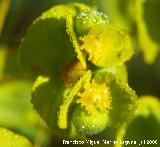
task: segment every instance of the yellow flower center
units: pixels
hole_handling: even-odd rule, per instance
[[[79,92],[77,95],[81,98],[77,100],[77,103],[79,103],[83,106],[84,106],[87,111],[92,114],[95,113],[95,112],[97,109],[102,111],[106,111],[110,109],[111,100],[111,96],[109,88],[107,87],[105,83],[100,84],[96,83],[93,79],[91,83],[87,83],[84,87],[85,90],[83,92]]]

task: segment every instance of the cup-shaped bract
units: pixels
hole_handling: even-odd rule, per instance
[[[112,67],[117,66],[122,64],[126,61],[130,59],[133,54],[134,50],[132,46],[132,43],[130,38],[128,34],[124,31],[113,26],[109,24],[106,24],[105,28],[102,33],[98,34],[97,32],[97,28],[96,27],[92,27],[87,35],[80,37],[80,40],[83,42],[81,46],[81,49],[86,51],[87,52],[89,57],[88,60],[92,62],[95,65],[101,67]]]
[[[40,74],[59,74],[63,67],[68,64],[72,61],[77,58],[76,55],[74,48],[71,41],[70,42],[70,37],[67,33],[66,28],[66,16],[69,15],[74,16],[78,13],[83,10],[89,9],[89,7],[83,4],[75,3],[70,3],[72,4],[64,5],[58,5],[45,12],[38,18],[37,18],[29,28],[23,39],[19,49],[19,58],[20,66],[24,72],[28,73],[29,75],[36,76]]]

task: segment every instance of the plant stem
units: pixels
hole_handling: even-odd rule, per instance
[[[9,10],[11,1],[9,0],[1,0],[0,3],[0,36],[3,28],[3,26],[5,22],[6,16]]]

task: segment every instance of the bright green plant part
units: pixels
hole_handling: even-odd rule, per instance
[[[83,90],[77,93],[77,96],[81,97],[77,100],[77,103],[80,103],[82,107],[84,106],[86,110],[89,114],[94,115],[97,111],[98,110],[104,112],[110,109],[111,102],[111,98],[109,86],[108,88],[105,83],[97,83],[93,78],[91,81],[87,82],[86,83],[83,88]]]
[[[70,14],[69,13],[66,17],[66,25],[67,33],[69,34],[70,38],[71,42],[72,40],[73,45],[75,48],[75,52],[77,53],[77,57],[80,61],[84,69],[86,68],[86,64],[85,59],[80,49],[80,47],[76,37],[76,34],[74,33],[73,26],[73,16]]]
[[[42,76],[39,76],[35,82],[32,89],[32,102],[34,106],[34,107],[46,123],[52,128],[58,131],[59,133],[62,132],[66,134],[68,130],[60,130],[62,129],[66,129],[70,128],[70,120],[68,114],[69,116],[69,106],[70,106],[72,102],[74,97],[79,89],[81,88],[85,81],[89,80],[91,76],[91,72],[89,71],[83,74],[79,81],[76,82],[74,86],[70,87],[67,88],[64,83],[64,82],[60,80],[58,81],[54,76],[54,78]]]
[[[136,0],[136,10],[136,20],[138,31],[138,36],[139,42],[142,52],[143,52],[145,61],[149,64],[153,63],[155,60],[159,52],[160,47],[159,43],[160,39],[160,30],[159,28],[160,24],[159,13],[160,5],[160,1],[158,0],[145,0],[147,1],[140,0]]]
[[[128,81],[128,75],[127,68],[125,64],[123,64],[121,65],[116,67],[117,71],[116,73],[116,77],[121,81],[123,81],[127,83]]]
[[[88,11],[84,11],[80,13],[80,14],[76,16],[75,21],[75,23],[76,31],[79,36],[84,36],[82,35],[87,34],[92,27],[96,27],[99,34],[100,33],[102,32],[104,27],[105,27],[105,25],[109,23],[109,20],[107,16],[101,12],[100,12],[93,10],[86,10]]]
[[[157,140],[160,136],[160,102],[158,99],[158,98],[151,96],[147,95],[149,96],[143,96],[139,98],[138,102],[138,106],[134,117],[130,122],[130,123],[122,127],[119,131],[117,135],[117,139],[120,140],[135,140],[139,146],[139,144],[142,146],[146,146],[146,144],[144,144],[144,140],[146,141],[145,143],[147,143],[147,140]],[[120,145],[120,144],[115,147],[121,147],[125,145]],[[142,139],[143,143],[141,145],[141,141]],[[155,144],[151,144],[154,146],[155,146]],[[157,143],[159,143],[158,140]]]
[[[123,63],[131,57],[133,53],[132,43],[129,37],[125,32],[114,27],[108,24],[104,27],[103,32],[99,33],[97,26],[91,27],[87,35],[81,36],[79,41],[74,31],[74,17],[82,11],[86,10],[88,7],[82,4],[76,3],[56,6],[41,15],[29,29],[24,38],[20,47],[20,53],[19,58],[20,64],[24,71],[30,74],[34,77],[39,75],[32,88],[32,102],[34,107],[46,123],[57,132],[61,132],[65,135],[69,132],[73,124],[79,133],[86,135],[92,135],[100,132],[107,127],[114,127],[116,128],[127,121],[131,118],[135,108],[136,95],[132,89],[127,84],[127,76],[124,64]],[[88,54],[90,62],[94,63],[87,66],[85,60]],[[97,68],[92,74],[92,67],[97,66]],[[81,104],[79,110],[77,107],[77,102]],[[96,117],[100,123],[96,125]],[[91,70],[85,71],[86,68],[91,68]],[[82,46],[79,45],[81,39]],[[77,120],[78,112],[80,116]],[[85,126],[82,130],[80,126]]]
[[[121,123],[120,122],[125,123],[130,120],[133,116],[134,112],[136,108],[136,96],[135,91],[134,91],[129,87],[127,83],[120,82],[114,83],[115,82],[111,83],[111,88],[113,100],[112,98],[112,103],[111,107],[114,109],[111,109],[110,116],[112,125],[117,127],[121,125]],[[117,118],[118,116],[119,122],[116,120]]]
[[[97,28],[94,27],[90,29],[89,33],[86,35],[82,37],[80,37],[80,39],[83,43],[81,47],[81,49],[86,51],[87,52],[89,57],[88,60],[92,62],[95,65],[101,67],[111,67],[123,64],[126,61],[130,59],[133,54],[133,49],[131,40],[129,36],[124,31],[114,27],[109,24],[107,24],[104,30],[101,34],[97,34]]]
[[[0,146],[5,147],[12,147],[10,146],[17,147],[33,147],[32,145],[27,138],[24,137],[14,133],[4,128],[0,127]]]
[[[40,114],[41,118],[45,121],[47,125],[54,129],[59,130],[58,128],[57,122],[58,118],[56,117],[58,116],[57,113],[59,111],[59,107],[62,102],[63,97],[63,93],[65,88],[64,82],[60,81],[62,80],[57,80],[56,77],[52,78],[47,76],[41,76],[43,75],[39,76],[38,76],[32,88],[32,98],[31,103],[32,101],[35,110]]]
[[[125,64],[122,64],[122,65],[114,67],[98,68],[100,67],[96,68],[98,67],[93,67],[92,72],[94,74],[102,73],[107,72],[111,73],[118,79],[116,80],[122,81],[127,83],[128,81],[128,75],[127,68]]]
[[[77,93],[84,84],[85,82],[89,82],[89,81],[91,78],[91,73],[89,70],[87,73],[86,71],[73,87],[69,88],[67,88],[64,92],[64,98],[63,103],[60,107],[59,113],[58,116],[58,124],[60,128],[65,129],[67,128],[67,123],[68,115],[69,107],[73,100],[73,99]]]
[[[108,118],[106,113],[105,111],[103,112],[97,110],[94,114],[89,114],[87,110],[83,107],[81,106],[77,106],[74,111],[73,114],[72,118],[76,128],[80,134],[85,135],[91,135],[99,133],[104,130],[104,129],[106,126],[108,122]]]
[[[84,85],[82,92],[78,92],[77,95],[79,97],[77,100],[78,105],[73,109],[73,113],[72,118],[75,127],[80,134],[87,135],[93,135],[102,132],[106,127],[109,128],[118,128],[122,125],[128,122],[133,116],[134,112],[136,108],[136,95],[134,91],[130,88],[126,82],[122,81],[118,78],[116,78],[116,75],[110,70],[107,70],[103,71],[96,71],[98,72],[93,74],[92,79],[88,84],[86,81],[86,85]],[[97,121],[97,126],[96,124]]]
[[[108,111],[108,121],[109,119],[107,126],[110,127],[114,127],[116,128],[120,126],[124,123],[128,122],[133,116],[134,112],[136,108],[136,103],[137,97],[135,93],[136,92],[132,90],[126,82],[122,81],[121,81],[112,73],[108,71],[107,71],[100,74],[95,75],[94,79],[98,82],[101,83],[105,81],[106,85],[109,87],[111,100],[110,108]]]
[[[76,54],[69,36],[66,32],[66,15],[69,14],[73,16],[74,16],[82,10],[88,9],[88,6],[82,4],[76,3],[71,3],[73,4],[55,6],[46,12],[44,13],[36,20],[34,22],[28,30],[22,41],[19,51],[19,59],[20,65],[23,71],[29,74],[29,75],[36,76],[43,73],[44,74],[54,74],[59,72],[66,64],[71,62],[72,60],[76,58]]]

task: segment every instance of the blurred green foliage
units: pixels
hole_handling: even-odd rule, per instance
[[[124,140],[137,141],[137,144],[145,147],[150,140],[156,140],[157,143],[159,144],[159,140],[156,139],[158,139],[160,136],[160,101],[156,98],[158,97],[149,96],[143,96],[139,98],[138,103],[138,107],[137,109],[134,117],[129,124],[120,129],[120,130],[117,134],[117,139],[120,140],[120,139]],[[157,146],[157,144],[155,142],[154,144],[150,144],[150,146]],[[126,146],[124,145],[117,145],[117,147],[120,146]],[[130,145],[128,146],[132,146],[134,145]]]
[[[0,146],[7,147],[15,146],[18,147],[23,147],[21,146],[26,147],[32,147],[31,143],[24,137],[19,135],[15,134],[12,132],[4,128],[1,128],[0,126]]]

